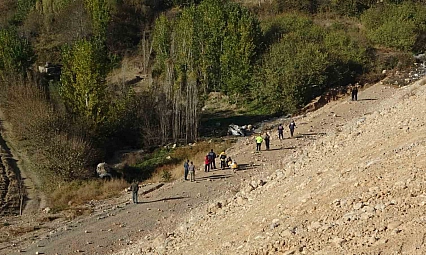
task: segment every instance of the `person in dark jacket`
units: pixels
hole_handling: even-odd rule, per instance
[[[210,162],[210,169],[216,169],[215,160],[216,159],[216,155],[214,151],[213,150],[212,148],[211,151],[208,153]]]
[[[227,156],[225,152],[224,151],[220,153],[219,157],[221,165],[221,168],[223,171],[226,167],[226,160]]]
[[[132,192],[132,199],[133,203],[137,204],[138,202],[138,197],[139,183],[135,180],[134,180],[131,185],[130,187]]]
[[[359,83],[356,83],[355,85],[351,87],[352,101],[357,101],[357,96],[359,87]]]
[[[189,158],[186,162],[185,160],[184,167],[184,179],[187,180],[188,180],[188,175],[189,171],[188,173],[189,163]]]
[[[280,140],[283,139],[284,139],[283,132],[284,132],[284,128],[282,124],[281,123],[278,127],[278,135]]]
[[[294,121],[295,120],[292,120],[289,125],[289,128],[291,137],[293,137],[294,133],[294,132],[296,125]]]
[[[269,136],[268,132],[266,132],[264,138],[266,149],[267,150],[271,149],[270,148],[270,134]]]

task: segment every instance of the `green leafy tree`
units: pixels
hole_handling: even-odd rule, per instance
[[[221,49],[223,45],[223,40],[225,36],[226,16],[225,17],[226,12],[224,8],[223,8],[225,1],[205,0],[197,8],[200,21],[196,23],[199,25],[197,35],[199,36],[200,54],[199,62],[201,75],[200,80],[203,85],[205,91],[215,91],[221,88],[221,66],[220,61],[221,51],[218,49]]]
[[[175,22],[168,21],[165,16],[161,16],[156,22],[154,33],[153,43],[156,54],[156,62],[159,72],[165,73],[167,67],[166,63],[176,64],[177,73],[183,67],[193,66],[196,77],[204,91],[220,90],[233,95],[246,92],[252,73],[252,67],[259,51],[259,47],[261,32],[257,18],[242,6],[225,0],[217,1],[207,0],[197,6],[185,8]]]
[[[111,7],[107,0],[85,0],[86,8],[90,14],[90,15],[92,19],[92,26],[95,37],[96,36],[105,40],[107,28],[109,22],[111,17]]]
[[[226,23],[225,36],[223,40],[222,53],[220,59],[222,70],[221,74],[223,87],[222,88],[223,91],[234,95],[247,92],[252,73],[252,67],[258,52],[259,42],[261,32],[259,24],[256,18],[246,9],[237,4],[230,4],[227,7]]]
[[[169,21],[165,15],[161,15],[155,22],[155,25],[153,33],[152,45],[154,50],[156,54],[156,62],[154,68],[154,72],[162,73],[165,69],[165,65],[166,61],[170,56],[171,44],[171,38],[172,30],[171,25]]]
[[[83,40],[75,43],[72,47],[68,46],[64,48],[62,56],[63,58],[63,67],[61,77],[61,86],[60,93],[69,112],[78,116],[82,116],[94,121],[95,123],[99,123],[103,121],[107,115],[108,109],[108,101],[105,78],[108,70],[108,61],[105,47],[100,43],[96,41],[91,41]]]
[[[20,38],[14,30],[10,29],[0,29],[0,75],[2,76],[7,73],[21,74],[25,73],[32,64],[34,62],[35,56],[34,52],[29,42],[25,38]]]

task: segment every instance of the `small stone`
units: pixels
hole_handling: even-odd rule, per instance
[[[400,226],[402,223],[401,221],[394,221],[392,222],[387,225],[387,229],[392,230],[393,230]]]

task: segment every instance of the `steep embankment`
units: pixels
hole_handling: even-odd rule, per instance
[[[374,109],[343,124],[329,127],[325,135],[292,153],[282,155],[274,173],[262,180],[247,181],[246,185],[233,197],[211,205],[207,214],[205,208],[192,212],[180,227],[151,241],[144,240],[138,247],[124,251],[120,254],[339,254],[425,254],[426,218],[425,212],[426,196],[426,103],[426,87],[423,80],[409,86],[401,88],[391,97],[376,105]],[[345,101],[335,107],[342,108],[349,103]]]
[[[10,183],[15,185],[9,188],[9,192],[18,198],[15,199],[19,205],[12,206],[5,203],[5,208],[15,208],[15,214],[16,212],[16,208],[21,211],[22,214],[35,214],[46,206],[46,196],[39,190],[41,183],[37,175],[30,170],[28,164],[29,160],[26,158],[25,154],[16,149],[16,146],[13,141],[10,123],[6,121],[3,111],[0,108],[0,126],[1,130],[0,135],[0,145],[3,149],[1,153],[3,156],[3,165],[5,166],[5,170],[4,174],[0,174],[1,178],[9,178],[6,176],[10,175],[12,182]],[[24,196],[24,200],[22,200],[22,196]],[[9,209],[5,209],[6,211],[10,211]]]

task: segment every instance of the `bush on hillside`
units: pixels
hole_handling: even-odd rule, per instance
[[[89,170],[98,161],[99,155],[98,151],[92,145],[89,137],[83,136],[84,133],[72,132],[74,124],[70,119],[65,117],[61,112],[55,110],[52,104],[47,100],[47,96],[44,90],[26,79],[16,82],[11,82],[7,85],[3,84],[5,89],[1,91],[2,97],[1,105],[4,107],[7,119],[13,128],[12,133],[19,150],[26,151],[31,162],[31,168],[41,176],[44,188],[52,190],[62,181],[68,181],[76,179],[84,179],[94,175],[94,170]]]
[[[18,34],[15,29],[0,29],[0,79],[7,74],[15,74],[18,76],[26,73],[26,72],[33,62],[35,57],[34,52],[29,42],[25,38],[21,38]]]
[[[257,106],[268,105],[267,113],[277,112],[290,113],[294,112],[315,97],[330,87],[344,85],[355,80],[357,76],[361,74],[367,69],[368,57],[366,48],[362,46],[340,30],[326,29],[308,22],[307,17],[296,17],[292,16],[285,16],[274,22],[269,21],[275,31],[282,31],[282,36],[279,41],[273,44],[265,55],[262,64],[255,78],[255,84],[252,89],[252,95]]]
[[[405,51],[411,51],[420,52],[426,50],[426,39],[424,35],[426,32],[426,5],[407,2],[400,4],[396,4],[382,5],[369,9],[361,16],[361,20],[366,29],[367,36],[370,40],[379,45]]]

